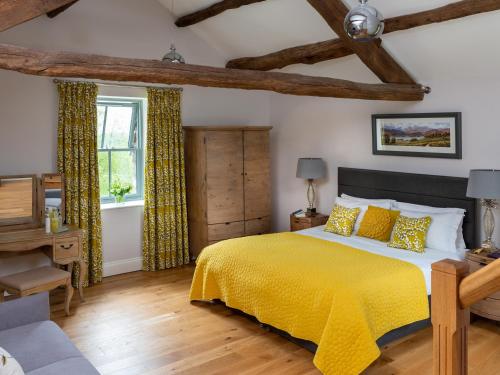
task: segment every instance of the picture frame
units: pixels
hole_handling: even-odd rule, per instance
[[[462,159],[462,117],[460,112],[449,112],[445,113],[423,113],[401,114],[378,114],[372,115],[372,146],[374,155],[384,155],[433,158]]]

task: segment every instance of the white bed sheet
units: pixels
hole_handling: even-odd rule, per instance
[[[422,272],[424,276],[428,295],[431,295],[431,267],[432,263],[448,258],[448,259],[463,260],[466,250],[457,250],[456,254],[450,252],[431,249],[425,249],[425,253],[420,253],[388,247],[386,243],[374,240],[356,236],[346,237],[323,231],[325,226],[319,226],[308,229],[297,231],[296,233],[346,245],[376,254],[408,262],[417,266]]]

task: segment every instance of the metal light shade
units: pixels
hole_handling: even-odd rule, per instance
[[[324,178],[326,175],[326,167],[324,161],[320,158],[300,158],[298,161],[297,168],[296,177],[306,179],[315,179]]]
[[[352,9],[347,15],[345,19],[344,26],[345,31],[349,37],[357,41],[361,41],[368,42],[381,36],[384,30],[384,18],[380,12],[375,8],[367,5],[367,0],[360,0],[360,5]]]
[[[481,248],[486,251],[490,252],[496,250],[492,237],[494,232],[495,224],[495,219],[492,210],[497,207],[496,199],[500,198],[500,170],[471,170],[468,184],[467,193],[468,197],[481,199],[482,206],[484,207],[483,224],[485,239],[482,243]]]
[[[179,54],[176,50],[175,46],[172,44],[170,48],[170,51],[166,54],[164,56],[162,60],[164,62],[185,64],[185,60],[182,55]]]
[[[487,199],[500,199],[500,170],[471,170],[468,185],[467,192],[467,196],[472,198]]]

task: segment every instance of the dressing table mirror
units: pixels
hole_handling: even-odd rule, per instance
[[[65,209],[64,176],[61,174],[52,173],[50,174],[43,174],[41,180],[41,211],[42,217],[44,217],[46,209],[52,209],[59,210],[63,220],[63,223],[65,223]]]
[[[12,176],[0,176],[0,228],[7,230],[13,228],[34,228],[39,226],[39,219],[37,199],[37,190],[38,180],[36,175],[16,175]]]

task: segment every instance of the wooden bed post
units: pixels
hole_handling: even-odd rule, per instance
[[[433,375],[467,375],[467,344],[469,320],[469,309],[462,308],[459,299],[459,289],[462,279],[467,275],[469,268],[468,263],[446,259],[432,265],[432,278],[431,317],[433,328]]]

